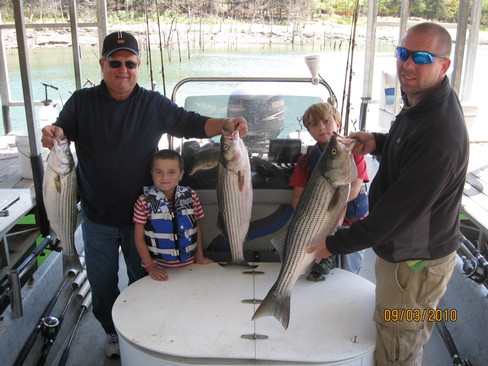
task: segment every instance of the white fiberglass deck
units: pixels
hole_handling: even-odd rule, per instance
[[[170,281],[160,282],[145,277],[124,290],[117,300],[113,310],[113,318],[120,337],[122,365],[175,365],[196,364],[229,365],[262,364],[296,364],[369,366],[374,364],[375,331],[372,316],[374,304],[374,285],[364,278],[339,269],[334,269],[324,282],[310,282],[301,277],[292,292],[290,325],[286,331],[274,317],[259,318],[254,323],[251,319],[257,305],[241,302],[252,298],[263,299],[277,277],[281,263],[260,263],[256,270],[265,274],[243,274],[247,269],[240,267],[222,267],[215,263],[208,265],[196,265],[169,271]],[[245,339],[240,336],[256,334],[269,336],[267,339]]]

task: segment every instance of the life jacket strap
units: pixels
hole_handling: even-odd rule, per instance
[[[172,233],[156,233],[152,231],[149,231],[145,230],[144,232],[146,236],[147,236],[152,239],[164,239],[168,240],[175,241],[178,239],[178,234]],[[190,229],[185,231],[183,235],[186,238],[188,238],[196,233],[197,233],[197,227],[194,227]]]
[[[164,254],[174,256],[176,257],[183,253],[190,253],[196,250],[197,246],[197,243],[192,244],[192,245],[185,247],[181,249],[162,249],[155,247],[148,247],[148,249],[152,252],[156,254]]]

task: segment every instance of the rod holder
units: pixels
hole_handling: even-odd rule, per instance
[[[9,284],[9,295],[11,306],[12,318],[19,318],[23,316],[23,308],[21,296],[21,288],[19,272],[16,268],[9,270],[7,275]]]

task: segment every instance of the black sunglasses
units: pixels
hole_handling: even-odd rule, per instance
[[[434,58],[437,57],[445,59],[449,59],[450,58],[445,56],[422,51],[418,51],[416,52],[410,51],[402,47],[396,47],[396,57],[403,61],[407,61],[410,56],[411,56],[414,63],[419,65],[424,64],[430,64],[434,62]]]
[[[122,66],[122,62],[117,60],[111,60],[109,61],[108,61],[110,68],[115,68],[113,69],[119,68]],[[125,64],[126,68],[129,69],[136,69],[138,65],[137,63],[130,61],[126,61]]]

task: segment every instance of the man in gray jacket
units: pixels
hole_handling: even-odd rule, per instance
[[[469,140],[460,103],[446,76],[450,64],[451,36],[442,26],[432,23],[421,23],[410,28],[403,37],[397,51],[397,72],[403,95],[403,106],[388,134],[357,132],[350,135],[358,141],[352,153],[381,155],[379,169],[371,185],[369,194],[370,214],[364,219],[356,222],[347,230],[340,230],[326,239],[326,245],[313,246],[308,252],[317,251],[317,259],[334,254],[345,254],[372,247],[378,257],[376,264],[376,305],[374,317],[377,331],[375,356],[377,365],[385,365],[421,366],[423,346],[430,337],[434,324],[432,315],[445,291],[456,262],[456,251],[463,238],[460,232],[459,214],[469,155]]]

